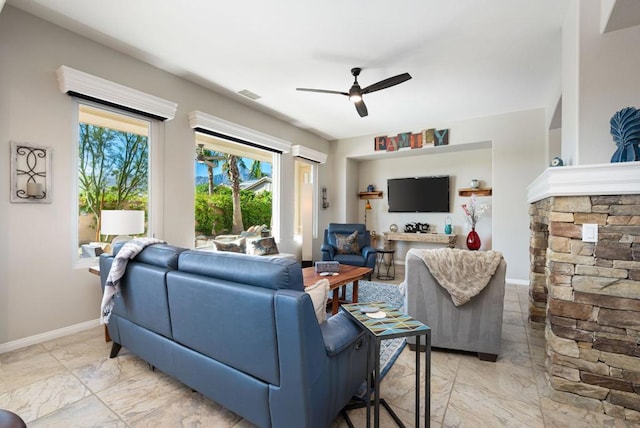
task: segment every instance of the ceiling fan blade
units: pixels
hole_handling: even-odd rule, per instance
[[[391,87],[404,82],[412,78],[409,73],[403,73],[383,80],[368,86],[362,89],[362,94],[365,94],[377,91]]]
[[[296,88],[297,91],[315,92],[318,93],[339,94],[342,95],[349,96],[349,94],[345,92],[330,90],[317,89],[305,88]]]
[[[363,100],[359,100],[361,101],[354,102],[354,104],[358,113],[361,116],[359,117],[364,117],[368,115],[368,111],[366,106]]]

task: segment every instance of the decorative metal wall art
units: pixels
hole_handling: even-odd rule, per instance
[[[52,149],[48,147],[35,146],[30,144],[11,141],[11,187],[10,198],[12,203],[51,203],[51,155]]]

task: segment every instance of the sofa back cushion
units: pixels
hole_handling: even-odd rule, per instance
[[[164,244],[156,244],[144,248],[142,252],[129,262],[124,275],[120,283],[120,294],[115,297],[114,313],[154,332],[172,339],[172,331],[168,305],[165,277],[167,272],[178,267],[178,255],[186,249]],[[113,256],[103,255],[100,261],[101,270],[107,274],[113,262]],[[114,254],[120,251],[122,245],[118,244],[114,247]]]
[[[146,248],[130,262],[121,284],[121,294],[116,299],[114,313],[154,332],[169,338],[215,360],[268,383],[279,385],[280,377],[276,315],[277,309],[275,296],[280,289],[305,297],[301,266],[297,261],[286,258],[269,258],[231,253],[186,250],[168,246],[153,245]],[[113,260],[112,256],[101,259],[101,269],[109,269]],[[313,308],[309,299],[307,310],[313,315]],[[294,326],[279,326],[286,329]]]
[[[211,278],[179,271],[174,271],[167,275],[167,285],[173,336],[175,341],[219,362],[271,384],[279,385],[278,340],[276,333],[274,298],[275,290],[263,288],[216,278]]]
[[[270,289],[291,289],[303,291],[304,287],[301,266],[296,260],[285,258],[269,258],[224,252],[213,252],[191,250],[181,253],[178,262],[178,267],[181,272],[196,274],[218,279]]]
[[[303,295],[304,288],[301,267],[295,260],[243,255],[233,253],[217,252],[185,251],[179,256],[178,269],[167,275],[167,286],[173,336],[176,341],[207,356],[268,383],[278,385],[280,380],[277,333],[275,296],[281,288]]]
[[[167,338],[172,338],[172,330],[167,298],[167,292],[165,284],[165,277],[168,270],[155,266],[139,263],[130,263],[121,282],[121,293],[116,299],[116,304],[114,308],[114,313]]]
[[[133,259],[134,261],[160,267],[170,269],[177,269],[178,265],[178,255],[187,249],[167,244],[155,244],[146,247]],[[124,242],[114,245],[113,252],[113,256],[115,257],[122,247],[127,242]]]

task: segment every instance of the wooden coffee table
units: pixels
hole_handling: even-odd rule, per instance
[[[338,312],[340,300],[339,295],[340,287],[342,287],[342,300],[345,301],[346,291],[346,285],[353,282],[352,303],[358,303],[358,281],[372,272],[372,268],[347,265],[341,265],[338,275],[334,276],[322,276],[316,272],[314,267],[302,268],[304,286],[307,287],[311,286],[321,279],[326,278],[329,282],[331,291],[333,291],[332,302],[332,314],[334,315]]]

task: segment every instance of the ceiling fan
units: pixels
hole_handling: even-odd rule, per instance
[[[357,67],[351,69],[351,73],[354,77],[354,82],[348,92],[329,90],[305,88],[296,88],[296,90],[301,91],[335,94],[345,95],[353,102],[360,117],[364,117],[368,115],[368,111],[363,99],[363,95],[391,87],[404,82],[412,78],[409,73],[400,74],[383,80],[368,86],[362,89],[359,84],[357,79],[362,69]]]

